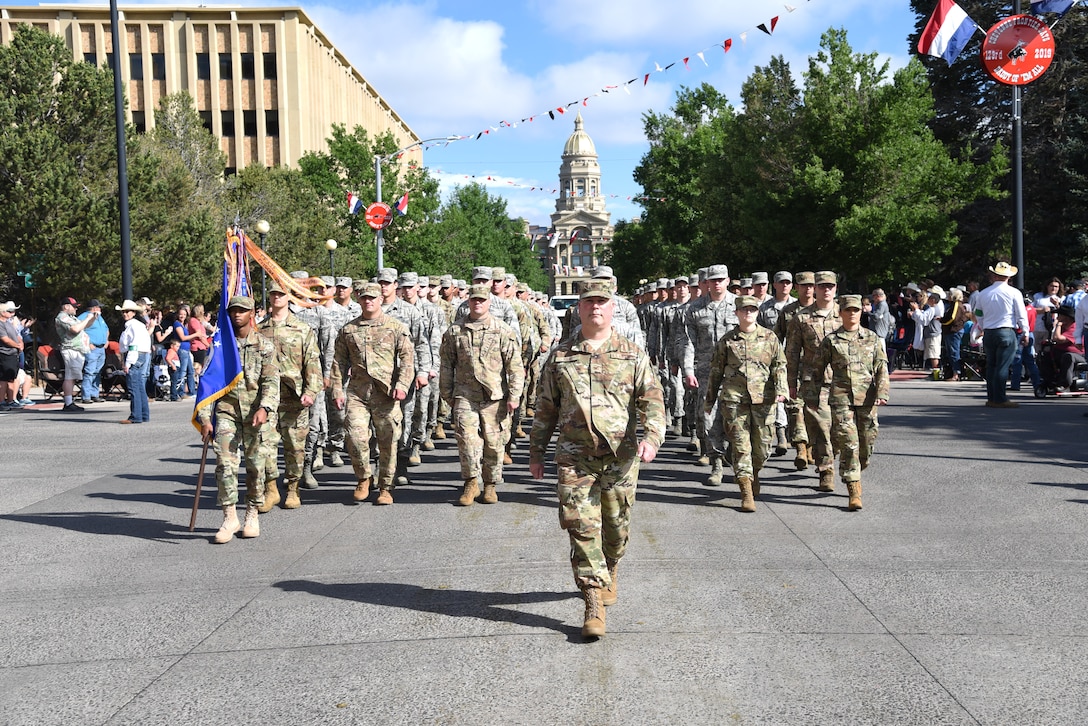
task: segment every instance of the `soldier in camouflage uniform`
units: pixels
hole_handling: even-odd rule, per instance
[[[613,328],[621,335],[627,338],[645,351],[647,345],[646,335],[643,330],[640,313],[632,303],[618,294],[614,298],[616,309],[613,324]],[[563,320],[563,338],[569,337],[580,323],[580,319],[577,305],[569,307]],[[606,265],[600,265],[593,269],[593,279],[609,281],[615,288],[617,281],[611,267]]]
[[[431,397],[437,395],[437,384],[440,346],[444,321],[438,308],[420,295],[420,286],[418,273],[409,271],[401,274],[398,279],[398,295],[408,304],[415,307],[419,314],[423,329],[423,334],[427,344],[430,366],[426,369],[419,368],[417,363],[417,376],[421,377],[425,373],[427,383],[419,388],[416,393],[416,400],[411,421],[405,419],[405,428],[410,430],[407,466],[417,466],[421,464],[420,451],[430,440],[429,420]],[[428,450],[433,450],[433,444],[429,444]]]
[[[270,315],[259,325],[258,332],[273,342],[276,348],[276,359],[280,377],[280,406],[270,416],[269,457],[265,465],[265,500],[260,509],[262,513],[269,511],[281,500],[277,485],[277,461],[278,439],[282,439],[284,453],[286,497],[283,506],[286,510],[300,507],[298,488],[304,470],[306,441],[309,429],[309,410],[324,387],[317,338],[312,329],[290,311],[287,294],[277,281],[269,286]]]
[[[678,346],[680,330],[683,326],[683,315],[690,302],[689,280],[687,275],[680,275],[673,279],[673,299],[670,306],[664,309],[664,317],[662,323],[660,348],[668,384],[665,389],[666,399],[666,408],[669,415],[670,432],[675,436],[683,435],[684,408],[686,391],[681,373],[682,357],[682,349]]]
[[[539,334],[533,317],[524,302],[517,297],[517,279],[515,275],[508,273],[501,267],[494,267],[493,273],[492,291],[510,305],[515,312],[518,322],[518,336],[520,340],[520,358],[524,376],[526,371],[537,351],[539,344]],[[519,401],[518,407],[512,414],[511,436],[508,440],[504,462],[512,464],[509,453],[513,446],[513,438],[525,438],[526,435],[520,424],[524,410],[523,401]]]
[[[518,336],[520,346],[521,341],[520,332],[520,325],[515,311],[506,300],[493,293],[492,297],[490,314],[508,325]],[[472,284],[493,284],[493,268],[486,266],[477,266],[472,269]],[[468,299],[464,299],[458,304],[454,320],[458,324],[468,317],[469,309]],[[502,267],[503,273],[502,280],[505,284],[505,271]],[[464,286],[465,295],[467,296],[467,286]]]
[[[444,314],[446,322],[446,330],[452,324],[456,316],[457,306],[461,305],[458,296],[458,289],[451,275],[442,275],[440,279],[438,303]],[[439,395],[436,425],[432,437],[441,440],[446,439],[445,424],[450,423],[451,411]]]
[[[755,512],[754,496],[759,494],[758,474],[767,459],[772,440],[776,404],[785,400],[787,394],[785,360],[779,340],[772,331],[757,324],[758,299],[753,296],[741,296],[736,299],[737,327],[725,334],[718,343],[711,366],[704,410],[710,411],[717,400],[730,448],[734,478],[742,494],[741,511]]]
[[[792,396],[785,402],[786,416],[786,430],[787,440],[796,449],[795,466],[798,470],[803,470],[813,462],[809,444],[810,440],[804,418],[804,406],[802,400]],[[815,301],[815,273],[810,271],[796,272],[795,281],[797,298],[780,310],[775,321],[774,330],[780,341],[784,344],[789,323],[797,314],[799,310],[806,308]]]
[[[697,400],[698,389],[689,388],[684,382],[683,371],[683,364],[685,333],[685,318],[688,309],[697,299],[691,296],[691,291],[698,289],[699,280],[697,275],[688,276],[686,300],[682,290],[668,328],[667,354],[670,374],[676,378],[679,392],[682,418],[681,435],[688,437],[687,451],[698,452],[700,447],[698,435],[697,420],[703,413],[702,403]]]
[[[765,328],[774,331],[782,310],[796,301],[790,294],[793,284],[793,274],[788,271],[775,272],[773,285],[774,293],[765,297],[760,304],[757,323]],[[774,452],[774,456],[782,456],[788,451],[787,423],[788,420],[785,403],[777,403],[775,417],[775,430],[776,436]]]
[[[698,390],[697,401],[707,401],[706,393],[711,363],[718,341],[737,324],[735,309],[735,296],[728,292],[729,276],[727,265],[720,264],[708,266],[706,276],[707,294],[691,303],[684,316],[683,369],[686,387]],[[725,451],[724,432],[715,401],[713,410],[697,419],[697,429],[702,455],[698,464],[712,466],[706,485],[717,486],[722,482]]]
[[[441,367],[439,382],[442,398],[451,408],[464,486],[458,504],[462,506],[471,506],[480,494],[479,481],[482,475],[484,486],[481,502],[488,504],[498,502],[496,487],[502,483],[503,453],[511,416],[518,406],[524,381],[519,344],[507,325],[489,316],[491,289],[483,284],[473,286],[470,292],[470,315],[464,322],[451,326],[443,338],[440,355]]]
[[[840,457],[840,478],[848,487],[849,497],[848,510],[854,511],[862,508],[861,472],[866,469],[873,453],[878,431],[877,406],[886,405],[889,398],[889,380],[883,339],[861,325],[861,295],[845,295],[840,297],[839,304],[842,326],[825,337],[821,343],[820,360],[830,368],[832,377],[829,399],[832,416],[832,438]]]
[[[787,380],[791,398],[800,397],[803,401],[806,428],[820,480],[819,491],[830,492],[834,490],[834,453],[831,440],[831,413],[828,401],[831,379],[830,371],[820,357],[820,346],[824,338],[843,324],[835,299],[837,277],[833,271],[815,272],[816,296],[813,304],[798,311],[788,325],[785,346],[787,365]]]
[[[358,318],[361,313],[361,306],[353,299],[354,289],[354,280],[350,277],[340,277],[335,280],[334,298],[326,305],[326,312],[331,334],[331,341],[329,349],[330,364],[325,374],[331,379],[331,361],[336,338],[344,325]],[[343,465],[343,454],[345,450],[345,411],[337,408],[333,402],[338,392],[332,392],[327,397],[327,405],[328,437],[325,445],[330,455],[329,466],[336,467]],[[315,455],[315,463],[321,458]]]
[[[452,286],[452,277],[448,275],[438,276],[428,276],[429,284],[428,301],[435,305],[441,315],[442,323],[440,333],[440,339],[452,323],[455,312],[452,305],[442,296],[442,285],[448,281]],[[431,438],[440,440],[445,439],[445,430],[440,420],[449,416],[440,395],[437,393],[431,397],[428,420],[428,429],[431,433]],[[433,449],[433,442],[429,445]]]
[[[605,634],[605,606],[617,601],[617,567],[627,544],[640,462],[652,462],[664,438],[665,416],[661,387],[645,353],[612,328],[614,291],[610,282],[590,279],[580,294],[581,332],[562,342],[551,354],[542,369],[536,416],[530,436],[530,474],[535,480],[543,479],[545,452],[555,429],[559,429],[556,452],[561,527],[569,532],[572,569],[586,605],[582,635],[597,638]],[[639,442],[636,431],[641,418],[644,438]]]
[[[326,306],[318,305],[308,308],[292,302],[288,306],[290,311],[313,330],[317,339],[322,369],[323,388],[318,394],[309,411],[309,425],[305,446],[303,471],[300,486],[304,488],[317,488],[318,484],[312,472],[324,465],[317,463],[328,436],[328,417],[326,412],[325,387],[327,385],[332,364],[333,347],[336,333],[327,314]],[[325,276],[320,278],[322,282],[320,289],[314,288],[316,292],[332,295],[335,287],[335,280],[331,277]],[[290,273],[292,278],[303,280],[311,278],[307,271],[295,271]],[[270,509],[273,505],[269,505],[266,497],[265,505]]]
[[[253,327],[254,301],[245,295],[230,298],[227,311],[236,339],[243,376],[234,388],[219,399],[200,408],[196,415],[204,441],[212,440],[217,459],[216,474],[218,489],[217,503],[223,508],[224,520],[214,539],[215,544],[227,543],[241,529],[243,537],[259,537],[259,508],[264,498],[263,467],[268,455],[268,416],[279,407],[280,384],[274,345]],[[247,505],[244,525],[239,523],[236,511],[238,497],[237,476],[240,454],[245,456]]]
[[[544,311],[538,303],[533,298],[534,293],[526,283],[519,283],[517,287],[517,296],[528,311],[532,319],[537,343],[526,367],[524,392],[522,397],[521,412],[523,418],[527,416],[531,417],[535,414],[536,386],[543,357],[551,348],[553,335],[552,328]]]
[[[337,339],[331,391],[336,391],[335,406],[345,410],[346,443],[357,482],[352,501],[359,503],[366,500],[374,483],[370,463],[370,441],[372,428],[377,440],[379,458],[377,486],[380,490],[375,505],[393,504],[393,491],[401,429],[404,416],[401,405],[415,384],[414,375],[413,347],[407,326],[382,311],[383,289],[377,284],[356,281],[363,314],[344,326]],[[345,391],[342,376],[349,376]]]

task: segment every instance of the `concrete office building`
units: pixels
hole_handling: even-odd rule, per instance
[[[119,34],[125,49],[120,68],[128,102],[127,117],[141,132],[151,128],[160,98],[184,90],[190,92],[206,127],[221,140],[221,148],[227,157],[228,173],[251,164],[294,166],[306,151],[326,151],[326,140],[334,123],[365,128],[372,137],[390,130],[402,148],[421,140],[300,8],[196,7],[140,5],[121,8]],[[76,59],[103,66],[112,63],[113,46],[108,6],[50,5],[0,7],[0,43],[9,43],[16,25],[27,23],[62,37]],[[404,158],[419,161],[422,153],[418,149]]]

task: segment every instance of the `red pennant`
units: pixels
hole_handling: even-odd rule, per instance
[[[650,75],[648,72],[644,77],[644,86],[647,85]]]
[[[728,53],[731,48],[732,44],[732,40],[730,39],[726,39],[723,45],[724,51],[726,53]]]
[[[686,57],[684,58],[683,59],[683,63],[685,67],[686,70],[690,70],[688,63],[689,59],[690,58]]]
[[[770,24],[770,28],[769,30],[766,24],[760,24],[756,27],[769,35],[772,35],[775,28],[778,20],[778,16],[776,16],[771,19]]]

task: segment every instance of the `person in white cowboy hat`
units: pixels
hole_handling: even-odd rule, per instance
[[[983,346],[986,356],[986,364],[987,408],[1017,408],[1018,404],[1007,399],[1006,382],[1017,345],[1027,345],[1029,341],[1028,319],[1022,292],[1008,284],[1008,279],[1017,274],[1017,268],[1001,260],[995,265],[988,268],[992,282],[990,286],[979,292],[973,312],[983,334]]]
[[[139,424],[149,421],[149,406],[146,382],[150,372],[152,343],[150,334],[146,325],[140,317],[145,310],[142,305],[126,299],[121,306],[115,306],[116,310],[121,312],[126,325],[119,338],[119,349],[123,357],[123,370],[126,375],[127,388],[130,395],[130,414],[128,418],[119,422],[123,424]]]

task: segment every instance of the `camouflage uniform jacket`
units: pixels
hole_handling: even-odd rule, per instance
[[[341,371],[351,375],[349,389],[363,390],[372,380],[386,396],[392,396],[393,389],[407,392],[414,380],[413,348],[406,325],[389,315],[383,314],[372,320],[360,317],[344,326],[337,339],[332,386],[332,390],[337,391],[342,388]]]
[[[780,341],[784,342],[787,334],[789,323],[803,307],[799,300],[795,299],[789,303],[778,311],[777,318],[773,329]]]
[[[424,325],[425,334],[428,341],[431,353],[431,366],[427,371],[438,376],[439,355],[442,339],[444,323],[440,309],[422,296],[418,296],[414,305],[419,312]]]
[[[508,301],[493,294],[492,293],[489,314],[507,324],[518,337],[520,347],[521,341],[520,324],[516,313]],[[466,298],[457,308],[454,322],[458,324],[462,323],[468,318],[469,312],[468,300]]]
[[[478,402],[502,400],[519,401],[524,383],[524,370],[521,364],[521,354],[516,337],[508,326],[489,315],[475,321],[470,319],[450,327],[443,337],[441,349],[441,372],[439,382],[441,398],[451,405],[455,396]]]
[[[887,359],[882,339],[869,329],[862,327],[855,331],[849,332],[840,327],[826,336],[821,343],[820,354],[822,362],[831,367],[832,378],[829,400],[829,405],[858,406],[874,406],[878,398],[887,401],[889,396],[889,381]]]
[[[784,301],[779,302],[772,296],[766,299],[759,307],[757,318],[757,323],[762,326],[772,331],[776,331],[776,327],[782,311],[786,307],[795,304],[796,300],[792,298],[788,298]],[[783,336],[778,336],[781,341],[784,337],[785,328],[783,326]]]
[[[315,399],[323,389],[323,374],[316,336],[310,326],[292,313],[288,312],[286,319],[280,322],[274,321],[271,316],[265,319],[258,328],[260,334],[272,341],[276,348],[276,358],[282,390],[292,390],[300,400],[305,394]]]
[[[788,396],[785,360],[780,342],[773,332],[757,325],[753,331],[744,334],[738,327],[732,330],[719,341],[712,361],[705,404],[709,409],[717,397],[721,402],[736,403],[771,404],[780,396]]]
[[[410,340],[414,349],[414,366],[413,377],[425,375],[434,369],[432,358],[430,341],[425,330],[425,324],[419,311],[416,307],[400,298],[396,298],[393,302],[381,305],[385,314],[401,322],[407,327]]]
[[[453,305],[440,295],[433,303],[437,306],[442,315],[442,335],[446,332],[453,321],[455,311]]]
[[[524,303],[532,316],[537,335],[539,342],[535,349],[534,358],[538,355],[541,347],[547,349],[551,347],[554,337],[553,328],[549,320],[545,311],[536,302],[530,301]]]
[[[600,456],[610,453],[621,459],[628,459],[637,455],[637,426],[642,418],[645,441],[659,449],[665,433],[665,414],[662,388],[645,352],[613,329],[611,337],[594,351],[580,333],[562,342],[548,357],[541,372],[535,418],[530,437],[530,463],[542,463],[554,430],[559,427],[556,455],[557,461],[568,461],[574,458]]]
[[[663,356],[667,364],[679,368],[683,361],[683,339],[684,317],[693,300],[690,299],[684,302],[679,302],[669,309],[669,314],[664,326],[663,347]]]
[[[715,302],[707,295],[692,301],[684,315],[682,372],[684,376],[707,375],[717,343],[726,333],[738,324],[735,309],[735,296],[728,292],[721,301]]]
[[[308,309],[290,302],[289,310],[299,319],[310,327],[316,335],[319,352],[323,378],[330,378],[333,359],[335,340],[338,329],[334,327],[327,308],[319,305]]]
[[[236,403],[248,422],[256,409],[264,407],[273,413],[278,410],[280,398],[280,384],[279,371],[276,364],[276,353],[274,344],[254,328],[247,337],[236,340],[242,367],[242,378],[233,389],[218,400],[227,405]],[[211,421],[214,402],[200,408],[197,418],[202,425]]]
[[[802,381],[820,381],[826,384],[831,382],[831,373],[821,358],[820,346],[824,338],[842,325],[837,303],[833,303],[830,309],[820,311],[814,304],[801,309],[788,325],[785,346],[788,385],[795,386]]]

